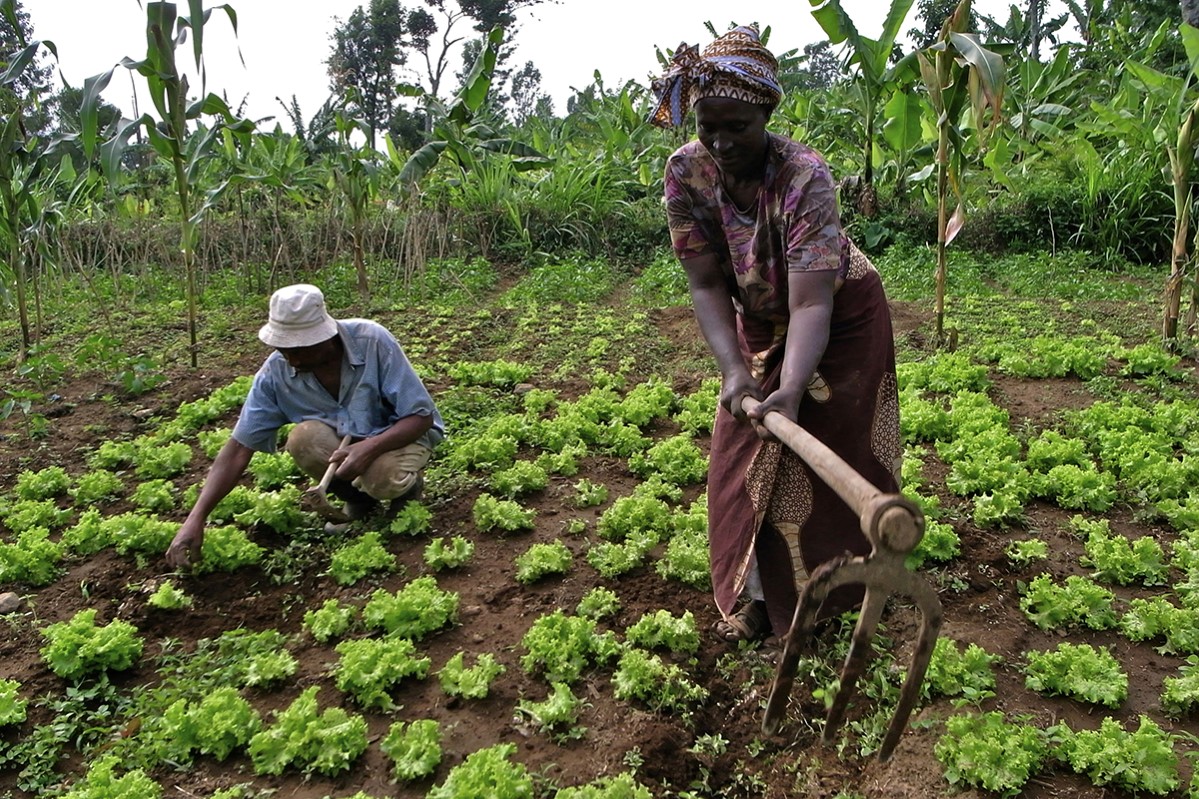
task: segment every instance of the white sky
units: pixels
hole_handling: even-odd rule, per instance
[[[518,67],[531,59],[542,73],[542,89],[554,99],[556,113],[563,113],[572,87],[586,88],[598,68],[607,87],[617,87],[629,78],[644,82],[658,70],[654,46],[674,48],[681,41],[704,45],[711,39],[702,22],[710,19],[718,30],[755,21],[772,27],[771,49],[777,53],[824,38],[803,0],[617,0],[563,0],[557,5],[545,4],[523,14],[510,64]],[[329,95],[326,66],[335,17],[343,20],[367,0],[321,0],[313,3],[276,0],[227,0],[239,16],[236,39],[224,12],[214,12],[205,30],[204,51],[209,91],[225,95],[234,108],[245,99],[248,117],[276,116],[290,129],[276,96],[288,101],[296,94],[305,118],[309,119]],[[86,77],[108,70],[126,56],[139,60],[145,56],[145,12],[136,0],[23,0],[23,7],[30,15],[35,38],[53,41],[58,46],[60,72],[72,85],[81,86]],[[877,36],[889,3],[884,0],[843,0],[843,5],[864,36]],[[103,97],[131,116],[133,108],[129,70],[119,68]],[[978,0],[977,9],[1006,20],[1006,0]],[[180,54],[180,65],[191,64],[190,42]],[[142,113],[152,109],[142,93],[139,102]],[[416,6],[420,0],[401,0],[405,6]],[[904,30],[913,26],[915,6]],[[186,14],[186,1],[177,3]],[[240,46],[244,67],[236,54]],[[218,4],[205,0],[207,9]]]

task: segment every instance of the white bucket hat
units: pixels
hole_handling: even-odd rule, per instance
[[[298,284],[280,288],[271,297],[269,307],[269,322],[259,329],[259,339],[269,346],[277,348],[294,348],[312,346],[332,338],[338,331],[336,322],[327,311],[323,295],[318,287],[307,284]]]

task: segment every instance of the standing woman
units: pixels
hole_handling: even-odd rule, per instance
[[[781,95],[775,57],[762,45],[756,27],[736,27],[700,50],[681,44],[666,74],[653,84],[659,100],[650,121],[664,128],[683,124],[688,107],[695,110],[698,137],[672,154],[665,171],[665,200],[673,247],[687,275],[696,317],[722,375],[722,392],[712,437],[708,480],[710,557],[715,600],[722,615],[715,632],[726,641],[754,640],[789,630],[800,586],[812,568],[843,553],[866,554],[870,550],[856,515],[798,457],[771,437],[760,423],[767,412],[778,411],[823,442],[882,491],[895,493],[901,457],[894,351],[890,316],[880,277],[868,259],[849,242],[841,226],[833,181],[822,156],[803,144],[765,130]],[[851,585],[829,596],[822,617],[860,603],[861,591]],[[762,401],[751,418],[740,407],[746,395]]]

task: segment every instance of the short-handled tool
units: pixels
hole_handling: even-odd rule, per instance
[[[343,523],[350,520],[345,512],[332,504],[327,495],[328,488],[340,463],[330,462],[319,482],[305,491],[301,498],[301,506],[303,510],[316,513],[326,520],[336,523]],[[344,448],[350,443],[352,436],[346,435],[341,441],[339,448]]]
[[[846,584],[864,584],[865,595],[841,675],[839,686],[827,716],[822,743],[829,745],[841,724],[856,682],[864,671],[874,636],[888,596],[895,594],[911,597],[921,615],[919,634],[894,716],[878,753],[881,762],[889,759],[916,704],[942,622],[942,607],[936,592],[927,581],[905,567],[905,559],[924,535],[924,518],[919,508],[905,497],[880,491],[819,440],[778,412],[770,412],[761,420],[766,429],[798,455],[859,516],[861,527],[873,548],[869,555],[834,559],[814,569],[802,590],[778,665],[763,721],[763,732],[773,735],[780,727],[800,658],[812,644],[819,608],[831,590]],[[760,403],[748,397],[742,400],[742,408],[749,413]]]

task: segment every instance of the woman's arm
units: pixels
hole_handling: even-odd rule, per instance
[[[833,270],[815,271],[791,271],[788,275],[789,321],[779,388],[764,400],[750,417],[754,420],[761,420],[769,411],[778,411],[792,421],[796,420],[799,405],[828,344],[837,272]],[[767,436],[763,427],[758,432]]]
[[[742,397],[747,395],[759,400],[762,395],[741,353],[736,330],[736,313],[726,278],[715,254],[708,253],[681,261],[687,276],[694,309],[702,333],[716,361],[722,375],[721,405],[737,418],[743,420],[746,416],[740,406]]]

